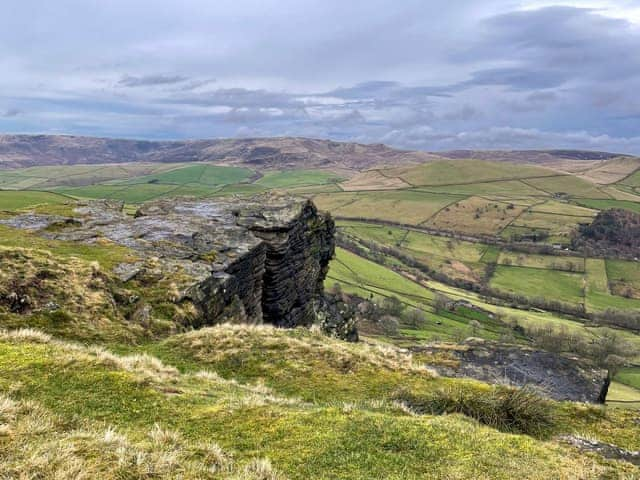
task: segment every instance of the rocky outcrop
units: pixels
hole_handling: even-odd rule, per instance
[[[566,400],[598,403],[600,392],[607,376],[606,371],[594,368],[578,358],[515,345],[503,344],[470,337],[461,345],[436,344],[425,347],[414,347],[416,353],[426,354],[427,363],[430,357],[439,360],[432,365],[441,375],[453,377],[466,377],[496,384],[505,384],[519,387],[528,386],[535,387],[541,394],[557,400]]]
[[[90,243],[111,242],[130,248],[138,259],[129,263],[117,265],[113,271],[125,283],[149,273],[151,261],[161,276],[174,276],[182,299],[190,300],[201,309],[203,324],[212,324],[227,320],[272,324],[285,327],[311,324],[314,319],[314,300],[321,295],[329,262],[334,253],[334,222],[330,217],[319,213],[311,201],[270,194],[246,200],[164,200],[146,204],[139,208],[134,216],[126,215],[120,203],[100,201],[80,205],[76,210],[78,217],[68,221],[60,218],[25,214],[2,221],[15,227],[37,230],[43,235],[54,239]]]

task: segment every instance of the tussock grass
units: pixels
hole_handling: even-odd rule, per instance
[[[428,377],[437,375],[434,371],[421,364],[414,362],[412,354],[406,350],[382,344],[352,344],[327,337],[317,330],[309,329],[283,330],[267,325],[225,324],[193,331],[174,337],[167,342],[172,345],[182,346],[209,360],[222,359],[231,354],[249,353],[258,346],[267,352],[279,351],[281,355],[294,359],[306,359],[310,361],[322,359],[332,362],[334,367],[353,368],[364,364],[376,367],[420,373]]]
[[[178,478],[260,480],[276,480],[285,478],[264,459],[254,459],[247,462],[236,462],[232,455],[222,449],[218,444],[189,441],[177,432],[155,425],[144,440],[133,440],[111,427],[101,430],[90,428],[73,428],[44,408],[32,402],[19,401],[0,395],[0,478],[85,479],[173,479]]]
[[[544,437],[551,433],[558,423],[557,412],[552,402],[543,398],[531,389],[527,388],[522,389],[498,386],[483,388],[472,388],[466,387],[462,384],[452,384],[442,388],[436,389],[425,394],[416,394],[406,390],[398,391],[395,396],[397,400],[406,404],[410,409],[419,413],[437,415],[445,414],[460,413],[475,419],[484,424],[505,432],[522,433],[538,437]]]
[[[9,478],[97,478],[114,479],[183,478],[280,479],[335,478],[358,480],[374,478],[495,479],[599,478],[607,473],[636,474],[634,467],[603,464],[566,446],[522,435],[506,434],[459,414],[432,416],[384,398],[393,388],[407,382],[420,395],[459,380],[424,377],[402,367],[397,377],[390,366],[373,368],[363,359],[362,370],[335,371],[327,353],[304,363],[305,357],[288,358],[288,344],[307,343],[314,332],[276,330],[262,327],[248,331],[273,338],[272,351],[263,357],[254,357],[262,344],[240,347],[233,363],[237,374],[228,376],[205,362],[193,362],[191,371],[182,365],[181,372],[151,356],[123,356],[26,332],[3,332],[0,336],[0,391],[13,391],[0,397],[0,471]],[[241,382],[241,373],[257,372],[257,361],[268,365],[281,356],[299,370],[283,370],[281,377],[265,376],[248,384]],[[311,402],[299,401],[284,391],[285,375],[302,384],[305,395],[317,388],[320,394]],[[594,432],[587,422],[605,423],[586,414],[580,431]],[[474,392],[487,387],[473,382],[463,382]],[[606,416],[609,431],[615,417]],[[259,372],[273,374],[274,370],[266,368]],[[280,349],[275,339],[282,336]],[[224,326],[219,330],[238,331]],[[393,349],[382,356],[395,355]],[[34,414],[24,414],[28,406]],[[346,350],[365,348],[355,345]]]

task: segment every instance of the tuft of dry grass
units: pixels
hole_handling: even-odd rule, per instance
[[[205,479],[232,478],[240,480],[284,480],[266,459],[255,459],[243,464],[235,462],[232,456],[214,443],[203,443],[188,441],[179,433],[155,425],[148,434],[148,440],[134,441],[110,427],[102,431],[89,427],[73,429],[42,407],[34,403],[18,401],[0,394],[0,478],[13,479],[95,479],[114,480],[123,478],[138,479],[169,479],[182,478]]]
[[[247,353],[253,348],[259,347],[266,351],[279,351],[288,358],[322,359],[347,366],[365,364],[371,366],[399,371],[419,373],[428,377],[436,377],[437,373],[423,364],[415,362],[413,356],[409,351],[392,346],[374,343],[362,343],[353,344],[330,338],[315,329],[306,329],[284,330],[268,325],[223,324],[190,332],[174,337],[170,341],[209,359],[214,359],[233,354]]]

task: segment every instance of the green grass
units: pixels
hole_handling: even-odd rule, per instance
[[[517,253],[515,252],[503,251],[499,258],[498,263],[502,265],[511,265],[515,266],[555,270],[574,272],[584,272],[584,259],[579,257],[559,256],[532,254]]]
[[[594,209],[554,200],[550,200],[545,203],[533,206],[531,210],[535,212],[548,213],[563,215],[576,216],[588,218],[596,216],[598,208]],[[581,199],[579,203],[583,204],[584,203]]]
[[[183,186],[164,184],[144,184],[136,185],[97,185],[78,187],[59,187],[54,191],[80,198],[121,200],[127,203],[140,203],[169,195],[173,195],[177,192],[188,192],[188,189]]]
[[[491,263],[497,263],[501,252],[500,248],[496,246],[490,245],[486,247],[486,248],[481,258],[481,261],[486,264]]]
[[[63,204],[71,201],[69,197],[55,193],[35,191],[0,191],[0,211],[14,211],[37,205],[50,204]]]
[[[408,415],[385,401],[402,384],[415,397],[435,388],[445,389],[453,385],[478,401],[491,390],[477,382],[437,379],[396,366],[387,356],[361,346],[343,346],[300,332],[224,328],[181,336],[163,346],[166,354],[182,357],[195,368],[218,369],[250,379],[265,378],[276,390],[229,382],[215,375],[198,376],[143,359],[132,361],[65,345],[20,339],[0,340],[0,390],[11,391],[19,400],[37,402],[37,423],[15,424],[23,413],[9,423],[40,431],[24,444],[31,456],[9,443],[14,453],[1,460],[21,458],[26,473],[33,474],[36,451],[43,455],[48,445],[54,461],[42,462],[38,468],[56,469],[75,458],[92,476],[111,480],[135,473],[133,467],[122,473],[109,443],[98,440],[92,448],[90,432],[112,427],[131,440],[134,453],[156,423],[177,433],[166,437],[168,448],[180,453],[179,447],[192,449],[178,465],[184,468],[203,456],[198,442],[217,443],[241,466],[257,456],[269,458],[274,468],[289,479],[338,478],[349,480],[379,478],[391,479],[456,478],[529,479],[563,478],[580,472],[635,471],[631,466],[606,467],[559,444],[523,435],[506,434],[461,415]],[[615,412],[609,414],[606,434],[622,440],[620,424],[627,418]],[[578,410],[573,413],[579,421],[597,423],[599,416]],[[280,394],[289,388],[312,400],[310,404]],[[334,389],[339,398],[352,398],[355,403],[346,404],[323,396]],[[187,470],[184,478],[221,478],[210,474],[196,475]],[[12,430],[2,442],[18,442]],[[285,363],[275,370],[270,362]],[[55,415],[55,421],[45,421],[48,415]],[[312,396],[317,381],[318,395]],[[73,434],[75,428],[86,432]]]
[[[464,183],[474,183],[488,181],[508,180],[539,176],[557,175],[557,172],[548,169],[526,165],[475,160],[452,160],[450,161],[439,161],[427,163],[417,166],[392,168],[385,171],[385,175],[398,177],[410,184],[416,186],[456,185]]]
[[[640,214],[640,203],[636,202],[621,200],[615,200],[607,199],[609,200],[597,199],[581,199],[575,201],[579,204],[591,208],[600,210],[613,209],[624,209],[632,211]]]
[[[321,185],[340,182],[344,179],[333,172],[321,170],[290,170],[286,171],[272,172],[267,173],[255,183],[267,188],[274,189],[289,188],[303,186]]]
[[[619,408],[632,409],[640,409],[640,390],[620,382],[612,382],[607,398],[608,405]]]
[[[372,293],[380,298],[393,295],[398,297],[409,306],[415,306],[430,310],[430,305],[434,295],[425,288],[389,269],[358,256],[344,249],[338,248],[326,282],[330,286],[334,281],[343,282],[345,290],[351,290],[367,298]]]
[[[517,227],[525,229],[529,231],[534,230],[543,230],[549,232],[550,235],[560,237],[568,240],[570,235],[577,227],[580,223],[591,223],[592,219],[589,217],[580,217],[547,213],[527,210],[511,223],[510,227]]]
[[[407,236],[402,245],[407,250],[424,254],[432,254],[450,258],[462,261],[478,262],[483,255],[486,247],[483,244],[463,241],[411,231]]]
[[[415,225],[424,222],[443,208],[461,197],[445,194],[433,194],[408,190],[404,191],[389,191],[382,194],[376,193],[319,194],[313,198],[320,208],[340,217],[376,219]]]
[[[129,187],[125,186],[99,185],[90,185],[92,186],[70,187],[58,187],[54,189],[54,191],[67,195],[79,198],[97,199],[98,198],[111,199],[118,196],[119,192],[123,192]]]
[[[197,165],[185,166],[169,171],[151,175],[136,177],[120,183],[125,184],[135,184],[154,183],[180,185],[194,183],[211,186],[234,184],[244,181],[252,175],[252,171],[246,168],[238,167],[230,167],[199,164]]]
[[[619,182],[620,184],[633,187],[640,187],[640,170],[639,170],[635,172],[635,173]]]
[[[640,367],[629,367],[622,370],[616,377],[616,381],[632,387],[639,390],[638,394],[640,397]]]
[[[582,275],[573,273],[542,269],[501,265],[497,267],[496,271],[490,282],[491,286],[500,290],[532,298],[539,297],[576,305],[583,303],[582,286]]]
[[[606,264],[607,272],[610,282],[615,281],[622,281],[630,284],[636,288],[640,289],[640,262],[628,261],[611,259],[607,259]]]
[[[546,193],[529,185],[526,184],[519,180],[495,181],[489,181],[484,182],[456,184],[443,186],[435,185],[420,186],[415,189],[418,191],[424,191],[438,193],[446,193],[466,195],[477,195],[510,198],[521,200],[521,199],[528,200],[527,197],[532,197],[546,195]],[[457,181],[464,181],[465,177],[463,176]]]
[[[594,184],[586,180],[569,175],[557,176],[547,178],[527,179],[526,183],[534,187],[542,190],[550,194],[565,194],[571,197],[594,199],[607,199],[610,197],[603,192]]]
[[[128,262],[132,261],[135,257],[129,249],[110,243],[101,243],[89,244],[48,239],[31,232],[2,225],[0,225],[0,246],[9,247],[17,247],[42,250],[55,256],[70,257],[76,257],[88,261],[97,261],[102,267],[110,269],[119,263]]]

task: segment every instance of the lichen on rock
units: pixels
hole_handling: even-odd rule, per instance
[[[323,284],[334,249],[334,223],[330,216],[320,213],[311,201],[284,195],[264,194],[248,199],[197,200],[193,199],[164,199],[142,205],[133,216],[125,214],[121,202],[93,201],[81,204],[76,209],[79,216],[67,223],[56,218],[31,214],[18,215],[10,220],[11,226],[36,230],[41,235],[51,239],[89,243],[110,242],[127,247],[136,253],[140,260],[135,263],[117,265],[113,273],[123,282],[151,275],[176,276],[176,288],[181,291],[179,297],[192,301],[201,311],[203,325],[232,320],[253,323],[267,323],[285,327],[309,325],[315,321],[314,300],[323,293]],[[57,228],[48,228],[54,220]]]

